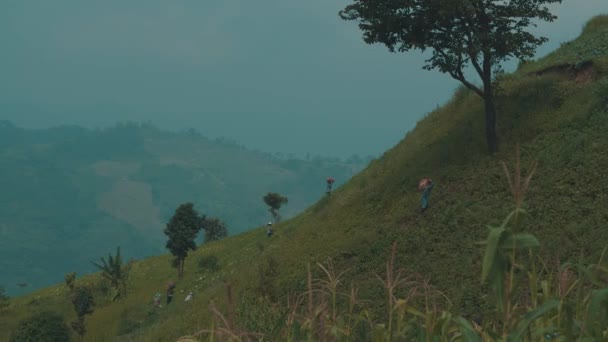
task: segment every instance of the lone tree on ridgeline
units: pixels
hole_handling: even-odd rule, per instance
[[[183,277],[183,271],[184,261],[188,254],[188,250],[196,250],[196,245],[195,240],[199,231],[204,227],[206,217],[200,215],[194,208],[192,203],[188,202],[180,205],[176,210],[174,215],[167,224],[163,232],[168,238],[166,245],[174,257],[173,266],[177,268],[179,278]]]
[[[494,88],[495,74],[500,68],[500,63],[511,58],[525,60],[533,57],[537,46],[547,41],[546,37],[537,37],[526,30],[529,26],[535,27],[538,20],[550,22],[556,19],[545,5],[553,3],[561,3],[561,0],[406,0],[399,1],[389,0],[354,0],[354,3],[344,8],[339,14],[342,19],[357,21],[362,32],[364,41],[369,44],[382,43],[392,52],[405,52],[411,50],[432,50],[432,56],[427,60],[423,68],[427,70],[437,69],[441,72],[448,74],[481,97],[485,103],[486,139],[489,153],[494,154],[498,148],[496,128],[496,111],[494,99]],[[464,70],[471,64],[483,83],[481,88],[465,77]]]
[[[277,193],[269,192],[263,198],[264,202],[269,206],[269,211],[272,215],[275,221],[275,222],[279,222],[280,218],[279,210],[283,205],[288,203],[288,198],[281,195]]]

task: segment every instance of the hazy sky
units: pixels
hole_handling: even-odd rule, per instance
[[[135,1],[113,0],[95,1],[69,0],[1,0],[0,8],[0,119],[7,119],[25,127],[45,127],[62,124],[103,126],[126,120],[149,121],[165,129],[196,128],[209,137],[228,136],[249,147],[271,152],[316,153],[337,156],[378,154],[398,142],[420,117],[448,99],[457,84],[443,74],[421,70],[423,57],[419,53],[389,54],[383,46],[366,46],[356,25],[339,19],[336,12],[350,2],[343,0],[145,0]],[[542,55],[578,35],[585,21],[595,14],[608,13],[608,0],[566,0],[556,10],[559,21],[539,29],[552,40],[538,51]]]

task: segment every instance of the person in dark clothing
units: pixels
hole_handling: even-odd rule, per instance
[[[172,280],[168,285],[167,288],[166,294],[167,298],[166,302],[167,306],[172,300],[174,294],[175,284]]]
[[[272,222],[268,222],[267,227],[267,237],[271,237],[272,236],[274,232],[272,228]]]

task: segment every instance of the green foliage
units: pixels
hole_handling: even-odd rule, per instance
[[[21,321],[18,326],[12,334],[10,338],[10,342],[66,342],[71,340],[70,336],[70,332],[62,316],[54,312],[44,311]]]
[[[184,261],[188,254],[188,250],[196,250],[195,240],[199,232],[204,226],[205,220],[205,216],[200,216],[194,208],[193,204],[189,202],[181,205],[176,209],[174,215],[167,224],[163,232],[169,238],[165,246],[175,258],[173,264],[178,270],[178,275],[181,279],[183,275],[183,267]]]
[[[608,33],[608,28],[606,16],[598,16],[588,22],[581,36],[572,41],[563,43],[561,47],[536,63],[531,63],[522,68],[522,72],[531,72],[547,70],[559,66],[570,66],[581,65],[588,61],[597,62],[608,55],[608,40],[605,38]]]
[[[349,5],[339,13],[342,19],[357,21],[362,32],[365,42],[369,44],[380,43],[386,46],[390,52],[403,52],[415,49],[432,51],[432,55],[426,62],[424,69],[429,70],[436,69],[451,76],[484,99],[486,107],[486,133],[488,149],[491,154],[496,153],[496,111],[493,100],[494,92],[494,82],[500,72],[500,63],[512,57],[522,60],[533,57],[537,46],[547,41],[546,37],[537,37],[526,30],[538,20],[552,22],[555,18],[545,5],[552,3],[561,3],[561,0],[490,2],[465,0],[413,1],[396,2],[389,0],[378,1],[354,0],[353,4]],[[465,77],[464,71],[468,64],[472,65],[483,82],[483,87],[479,87]]]
[[[227,325],[228,334],[239,337],[247,332],[263,333],[267,337],[289,341],[309,340],[424,341],[500,341],[507,342],[551,340],[560,336],[567,336],[568,340],[597,341],[608,339],[608,283],[597,282],[598,275],[608,276],[608,269],[598,265],[589,267],[578,265],[588,271],[580,273],[577,279],[554,281],[555,271],[544,268],[539,273],[535,269],[536,259],[525,256],[534,256],[540,244],[534,236],[524,233],[512,233],[508,227],[517,213],[523,214],[522,209],[515,209],[499,227],[491,228],[487,238],[481,279],[500,285],[492,287],[501,299],[494,304],[499,317],[486,316],[484,322],[472,322],[451,312],[451,301],[430,285],[428,281],[412,275],[405,276],[395,265],[397,246],[394,242],[384,277],[377,276],[386,291],[386,315],[373,316],[370,302],[359,298],[357,286],[345,287],[342,278],[345,272],[336,272],[331,259],[325,264],[318,264],[322,277],[313,279],[309,268],[306,292],[288,295],[286,307],[264,296],[243,297],[237,311],[238,326]],[[583,289],[585,278],[594,279],[599,288],[582,297],[565,291],[564,287],[577,285]],[[223,332],[212,328],[208,330],[215,337],[222,336]],[[416,306],[416,296],[422,296],[422,310]],[[540,296],[527,297],[535,288],[539,288]],[[571,326],[580,326],[584,328],[572,330]],[[534,285],[526,289],[525,284]]]
[[[608,77],[604,77],[604,78],[599,81],[598,80],[597,86],[594,90],[594,92],[599,101],[599,109],[605,112],[608,112]]]
[[[159,313],[157,309],[144,306],[137,306],[123,311],[118,318],[117,336],[126,335],[153,324],[159,319]]]
[[[83,317],[89,315],[93,313],[93,309],[95,304],[94,299],[92,292],[90,288],[86,286],[77,286],[74,290],[70,295],[70,300],[78,317]]]
[[[207,256],[203,256],[199,257],[198,261],[198,265],[199,269],[204,270],[202,271],[217,272],[220,268],[219,261],[217,257],[214,255],[209,255]]]
[[[66,281],[69,287],[72,283],[68,297],[76,313],[77,318],[73,321],[70,324],[73,330],[82,338],[86,334],[85,318],[87,315],[91,315],[94,311],[95,302],[92,289],[88,285],[75,286],[75,272],[66,276]]]
[[[236,310],[236,317],[238,325],[241,330],[258,332],[266,335],[275,336],[280,332],[283,327],[284,319],[287,312],[286,308],[280,307],[270,300],[265,296],[256,296],[246,295],[241,296]]]
[[[75,286],[76,278],[76,272],[72,272],[65,275],[64,278],[65,283],[69,290],[69,291],[73,291]]]
[[[216,218],[208,218],[210,219],[205,219],[203,228],[205,232],[205,242],[209,242],[219,240],[224,238],[228,236],[228,231],[225,223]]]
[[[268,256],[264,258],[263,262],[259,264],[258,269],[258,281],[257,292],[262,296],[268,297],[273,300],[276,300],[277,292],[276,285],[276,279],[279,274],[279,266],[278,262],[274,256]]]
[[[280,217],[279,210],[283,205],[288,203],[288,198],[281,195],[279,193],[269,192],[263,198],[264,201],[269,208],[269,210],[276,222],[280,221]]]
[[[114,291],[111,300],[115,301],[127,295],[128,278],[131,267],[131,263],[124,264],[120,252],[120,247],[117,247],[116,256],[109,254],[107,260],[101,256],[101,264],[93,262],[93,265],[97,267],[101,272],[102,277],[108,281],[109,281]]]

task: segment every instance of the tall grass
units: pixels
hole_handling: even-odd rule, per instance
[[[538,258],[535,252],[540,243],[533,235],[525,233],[515,234],[509,230],[509,224],[517,213],[526,213],[521,209],[516,209],[497,227],[491,227],[486,239],[481,280],[489,284],[495,312],[488,312],[480,323],[453,314],[450,309],[450,300],[431,286],[428,280],[414,274],[405,274],[402,269],[395,269],[396,243],[392,245],[384,276],[378,276],[378,285],[383,287],[386,294],[386,315],[374,318],[367,302],[358,298],[356,284],[346,285],[340,280],[344,272],[337,272],[330,258],[325,264],[317,264],[323,277],[313,278],[309,267],[306,291],[288,297],[282,328],[277,336],[266,336],[260,333],[247,333],[237,330],[231,318],[226,318],[214,305],[210,308],[214,316],[212,326],[192,336],[208,335],[208,341],[248,341],[253,340],[314,341],[491,341],[608,341],[608,270],[603,255],[596,264],[566,263],[554,268]],[[422,298],[423,305],[420,309],[413,304],[413,298]]]
[[[238,330],[232,312],[232,294],[228,285],[228,320],[215,307],[211,307],[214,319],[211,327],[194,335],[207,334],[209,341],[223,340],[340,341],[497,341],[505,342],[526,341],[597,341],[608,340],[608,268],[605,263],[605,249],[597,263],[585,266],[582,262],[551,265],[536,254],[541,243],[530,233],[514,233],[510,228],[514,218],[524,213],[522,202],[536,168],[533,162],[529,175],[522,181],[518,146],[514,177],[509,174],[507,166],[502,164],[516,205],[499,226],[488,226],[489,231],[483,244],[484,252],[480,280],[488,286],[493,309],[478,321],[455,315],[451,309],[452,304],[449,298],[432,286],[430,280],[396,267],[397,243],[393,241],[383,276],[376,274],[378,285],[384,288],[386,315],[374,317],[371,303],[359,298],[356,284],[345,284],[342,279],[347,270],[337,271],[331,258],[325,264],[317,263],[321,276],[314,279],[309,263],[305,291],[288,296],[281,320],[281,328],[276,334],[246,333]]]

